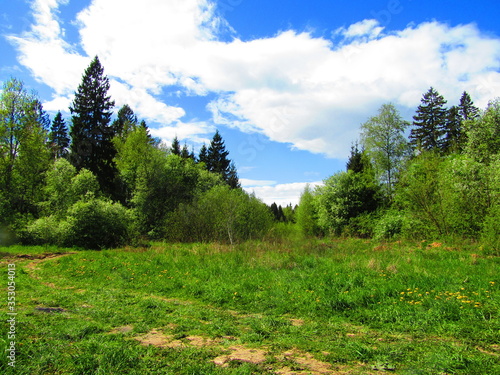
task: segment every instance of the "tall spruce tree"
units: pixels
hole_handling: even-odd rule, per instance
[[[86,69],[70,109],[72,116],[72,125],[70,133],[72,141],[70,151],[69,160],[78,170],[86,168],[96,175],[102,190],[105,194],[113,197],[115,178],[117,171],[113,158],[117,155],[112,140],[115,134],[110,122],[114,103],[108,95],[110,85],[109,80],[104,74],[104,70],[97,56]]]
[[[49,135],[49,140],[53,155],[56,158],[65,158],[68,154],[68,148],[70,143],[70,139],[68,133],[68,128],[64,120],[60,111],[56,115],[52,123]]]
[[[420,150],[439,150],[441,145],[440,142],[444,133],[444,129],[447,119],[448,113],[445,107],[446,101],[432,86],[428,92],[424,94],[415,116],[414,117],[413,128],[410,135],[410,144]]]

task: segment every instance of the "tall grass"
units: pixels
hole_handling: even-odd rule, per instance
[[[21,273],[19,282],[23,287],[21,311],[23,320],[21,359],[38,358],[35,362],[38,373],[64,373],[63,369],[73,368],[75,373],[152,373],[158,364],[170,362],[169,352],[147,350],[122,339],[113,338],[107,333],[115,327],[132,324],[136,334],[176,322],[174,332],[183,337],[190,331],[215,337],[238,336],[241,342],[280,348],[298,347],[315,352],[329,352],[325,359],[332,363],[393,363],[404,373],[413,373],[412,366],[420,367],[422,375],[443,372],[463,374],[485,374],[482,363],[494,368],[495,356],[478,352],[477,347],[491,351],[499,341],[499,258],[485,255],[472,243],[466,248],[434,242],[383,243],[359,240],[280,240],[278,236],[267,241],[248,242],[235,246],[208,244],[183,245],[156,243],[147,248],[129,248],[96,252],[83,251],[41,263]],[[196,371],[178,370],[179,360],[166,373],[232,373],[209,365],[206,360],[215,353],[208,348],[200,351],[195,359],[187,349],[181,356]],[[37,306],[61,307],[68,311],[62,314],[42,314],[32,310]],[[308,321],[304,328],[292,327],[290,318]],[[51,347],[38,357],[45,346]],[[36,373],[32,365],[27,373]],[[140,364],[130,364],[139,359]]]

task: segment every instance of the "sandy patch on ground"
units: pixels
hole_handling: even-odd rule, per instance
[[[236,346],[232,346],[228,349],[232,352],[230,354],[219,356],[212,361],[217,365],[224,367],[227,367],[231,361],[237,361],[250,363],[255,364],[260,364],[266,361],[266,357],[267,351],[263,350],[264,349],[249,348],[242,345],[238,345]]]

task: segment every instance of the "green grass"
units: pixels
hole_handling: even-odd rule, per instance
[[[291,243],[251,242],[232,247],[212,244],[173,245],[157,243],[148,248],[129,248],[97,252],[50,248],[13,247],[0,249],[3,255],[2,274],[7,284],[7,263],[16,262],[17,320],[17,365],[14,371],[1,359],[0,372],[7,374],[271,374],[285,367],[297,371],[313,371],[312,367],[282,353],[294,350],[306,357],[306,353],[336,370],[354,374],[364,374],[376,371],[400,374],[500,374],[499,273],[500,259],[482,254],[472,243],[458,247],[435,243],[380,243],[358,240],[311,240]],[[233,345],[266,350],[266,361],[258,364],[232,360],[227,367],[218,366],[211,360],[229,352]],[[138,338],[157,330],[184,344],[179,347],[142,346]],[[216,340],[217,344],[201,346],[189,345],[191,335]],[[72,251],[68,255],[43,259],[42,253],[64,253]],[[62,312],[41,312],[40,308],[63,308]],[[6,347],[6,333],[0,336],[0,351]],[[31,259],[18,256],[31,253]],[[2,311],[8,311],[4,301]]]

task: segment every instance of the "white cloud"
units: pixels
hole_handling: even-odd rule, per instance
[[[177,137],[179,141],[188,140],[192,143],[195,143],[197,147],[201,147],[202,144],[210,144],[210,139],[202,136],[214,132],[215,128],[211,125],[204,122],[192,122],[188,123],[178,122],[174,125],[157,128],[151,128],[150,131],[153,136],[158,137],[168,144],[172,142],[175,137]]]
[[[340,28],[334,32],[334,36],[338,34],[343,36],[346,38],[354,38],[365,37],[368,39],[373,39],[379,36],[384,29],[384,27],[381,27],[378,21],[373,19],[367,19],[351,25],[347,28]]]
[[[303,182],[284,184],[277,184],[273,181],[246,180],[242,179],[242,184],[245,191],[252,193],[268,205],[275,203],[284,207],[290,204],[294,206],[298,204],[302,193],[308,184],[311,188],[324,184],[321,182],[313,182],[309,183]]]
[[[289,143],[296,148],[343,158],[348,155],[351,142],[357,138],[359,125],[375,113],[381,104],[391,101],[405,111],[418,105],[423,93],[432,85],[453,104],[457,103],[462,91],[467,90],[479,106],[484,107],[498,92],[500,84],[500,39],[485,35],[473,24],[452,27],[436,21],[408,27],[400,31],[388,33],[374,20],[363,20],[333,33],[343,38],[339,43],[290,30],[267,38],[244,41],[237,39],[227,42],[217,38],[222,30],[231,30],[226,21],[216,16],[212,0],[144,0],[140,3],[117,0],[94,0],[77,18],[81,38],[79,46],[87,56],[80,55],[64,38],[64,33],[57,16],[57,10],[64,0],[36,0],[34,4],[35,22],[30,33],[10,38],[18,45],[21,63],[31,69],[35,77],[55,89],[55,96],[51,104],[60,103],[74,91],[86,66],[94,55],[98,55],[112,81],[112,88],[117,104],[129,103],[140,116],[165,127],[157,132],[168,138],[187,125],[186,136],[201,139],[209,127],[205,122],[186,120],[186,109],[168,105],[159,98],[163,90],[174,87],[189,95],[217,94],[209,106],[214,123],[232,126],[247,132],[259,132],[274,141]]]

